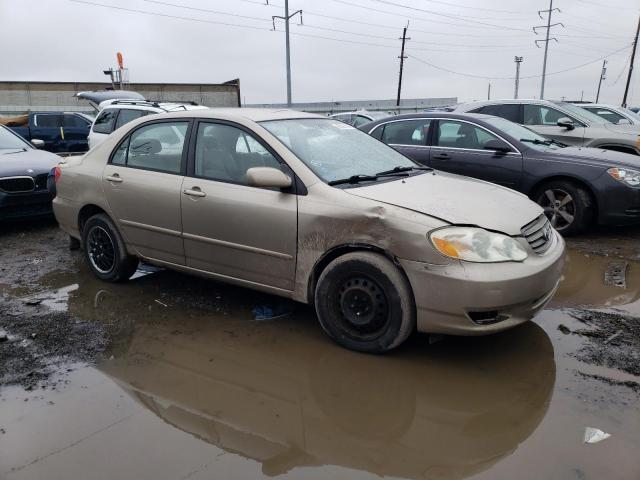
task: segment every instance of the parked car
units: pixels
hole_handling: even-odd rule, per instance
[[[0,221],[28,217],[52,214],[51,195],[47,190],[47,178],[49,171],[62,159],[56,155],[49,152],[38,150],[30,143],[8,128],[0,125]],[[42,141],[33,140],[37,144],[42,146]]]
[[[626,108],[605,104],[588,103],[586,104],[579,104],[578,106],[595,114],[613,124],[622,124],[640,125],[640,115]]]
[[[110,134],[117,129],[135,119],[151,114],[163,113],[175,111],[194,110],[200,110],[208,108],[192,102],[156,102],[144,100],[128,100],[106,100],[100,104],[100,111],[92,125],[89,135],[89,147],[92,148],[99,144]]]
[[[639,155],[640,126],[630,125],[615,125],[593,113],[575,105],[566,102],[539,100],[497,100],[495,101],[476,102],[459,105],[455,112],[463,113],[480,113],[497,116],[523,125],[548,138],[570,145],[601,148]]]
[[[84,156],[57,167],[57,192],[53,210],[62,229],[81,242],[89,268],[103,281],[126,281],[134,272],[140,258],[149,263],[257,289],[314,305],[322,327],[336,342],[351,349],[378,353],[399,346],[415,329],[426,332],[471,335],[487,334],[511,328],[532,318],[550,300],[558,285],[564,260],[564,243],[536,204],[513,190],[423,167],[357,129],[325,117],[286,110],[224,109],[180,112],[140,118],[118,130]]]
[[[360,111],[346,112],[330,115],[330,118],[338,120],[353,126],[358,127],[362,125],[382,118],[386,118],[393,115],[393,114],[386,112],[372,112],[364,110],[358,110]]]
[[[45,112],[32,112],[16,117],[2,119],[1,123],[8,127],[28,141],[37,140],[42,140],[44,144],[43,149],[50,152],[59,153],[66,153],[83,152],[88,149],[87,138],[90,126],[93,119],[88,115],[76,112],[58,112],[49,111]]]
[[[421,164],[440,170],[472,177],[505,186],[526,194],[543,208],[553,227],[564,234],[574,234],[583,230],[592,223],[617,225],[640,223],[640,159],[634,155],[602,149],[566,146],[544,137],[527,128],[499,117],[480,114],[452,113],[444,112],[406,115],[371,123],[360,128]]]

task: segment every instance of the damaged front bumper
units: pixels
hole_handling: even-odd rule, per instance
[[[460,335],[483,335],[508,329],[531,319],[550,301],[558,286],[564,264],[565,251],[563,239],[556,233],[557,238],[552,247],[542,255],[531,254],[524,262],[476,263],[456,261],[446,265],[436,265],[401,259],[400,262],[411,283],[415,299],[417,314],[417,330],[421,332]]]

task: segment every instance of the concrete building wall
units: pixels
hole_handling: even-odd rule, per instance
[[[0,82],[0,115],[12,115],[24,113],[28,111],[68,111],[91,112],[94,111],[87,102],[74,97],[75,93],[83,91],[102,90],[112,85],[110,83],[90,82]],[[126,88],[138,92],[150,100],[167,101],[173,100],[194,101],[202,105],[213,107],[238,107],[240,98],[239,83],[217,84],[173,84],[151,83],[130,83]]]

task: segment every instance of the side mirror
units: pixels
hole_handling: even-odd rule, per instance
[[[278,169],[271,167],[254,167],[248,169],[246,173],[247,182],[250,186],[268,188],[289,188],[292,184],[292,179],[287,175]]]
[[[573,120],[567,117],[562,117],[557,120],[557,126],[564,128],[568,130],[572,130],[576,128],[575,127]]]
[[[32,139],[30,143],[37,149],[41,149],[44,148],[45,144],[45,143],[43,140],[39,139]]]
[[[483,148],[486,150],[491,150],[500,153],[507,153],[512,151],[512,148],[505,142],[501,140],[497,139],[491,139],[485,143]]]

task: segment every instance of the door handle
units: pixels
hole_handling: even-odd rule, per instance
[[[199,187],[194,187],[191,189],[184,189],[183,192],[186,195],[196,197],[205,197],[206,193],[202,191]]]
[[[442,154],[437,154],[432,158],[439,159],[450,159],[451,157],[449,154],[445,153],[440,153]]]
[[[123,182],[123,179],[119,177],[120,176],[116,173],[111,176],[109,176],[105,177],[105,180],[115,183],[119,183]]]

